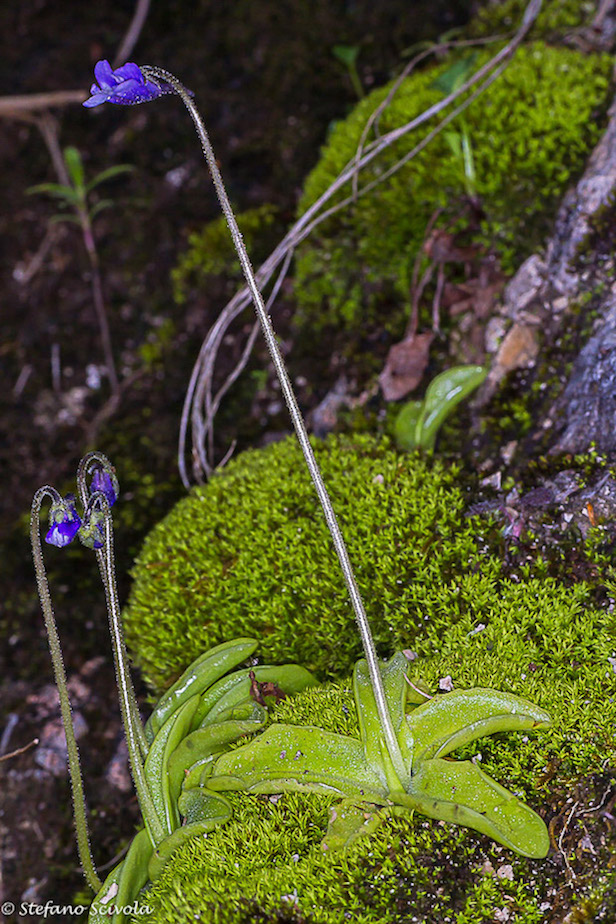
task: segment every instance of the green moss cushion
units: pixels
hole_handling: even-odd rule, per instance
[[[478,239],[495,248],[507,273],[544,240],[555,208],[571,180],[582,170],[587,156],[601,134],[602,118],[609,100],[609,79],[613,61],[609,55],[589,55],[539,42],[520,48],[504,73],[444,132],[390,178],[319,227],[298,249],[296,288],[299,327],[314,331],[331,324],[357,333],[374,323],[400,335],[408,316],[408,296],[414,260],[435,209],[447,207],[451,216],[463,214],[464,169],[461,157],[454,154],[447,134],[465,128],[470,139],[476,172],[476,190],[487,216]],[[334,126],[317,164],[305,183],[300,212],[312,205],[356,154],[366,121],[391,90],[392,84],[378,89],[361,101],[346,119]],[[379,136],[405,124],[444,97],[434,81],[451,67],[455,58],[448,58],[444,63],[406,78],[378,121]],[[434,119],[389,147],[361,174],[359,186],[376,179],[410,151],[436,123]],[[495,50],[477,52],[473,70],[486,62]],[[337,196],[349,195],[348,185]]]
[[[598,9],[591,3],[578,0],[543,0],[540,11],[531,30],[531,36],[554,40],[571,39],[571,31],[591,27]],[[499,3],[488,3],[479,10],[469,25],[469,31],[472,35],[490,36],[517,29],[528,6],[527,0],[499,0]]]
[[[126,617],[127,638],[148,680],[159,690],[167,686],[194,658],[213,645],[234,637],[249,636],[259,639],[261,658],[270,663],[296,660],[323,678],[346,675],[361,652],[349,599],[316,495],[294,439],[288,439],[265,449],[246,452],[204,487],[193,490],[149,535],[137,560]],[[464,517],[466,503],[456,468],[394,452],[387,441],[365,436],[351,439],[339,437],[315,445],[315,452],[337,513],[377,642],[383,655],[408,646],[417,633],[434,623],[453,622],[466,613],[485,613],[500,565],[485,549],[481,534],[487,522]]]
[[[480,605],[482,624],[469,609],[449,628],[446,612],[417,643],[416,672],[436,691],[440,679],[450,675],[455,687],[492,686],[527,697],[552,713],[554,727],[541,733],[501,733],[458,752],[455,757],[474,757],[487,772],[531,804],[549,823],[554,845],[546,861],[524,859],[467,830],[422,818],[394,817],[343,853],[323,852],[321,844],[333,802],[324,796],[284,793],[280,798],[230,794],[235,811],[232,821],[203,838],[194,839],[177,852],[154,887],[140,898],[152,911],[138,920],[157,924],[187,924],[196,920],[226,924],[261,922],[400,924],[407,922],[478,924],[500,921],[522,924],[563,921],[612,921],[616,919],[613,873],[607,868],[616,848],[615,829],[596,806],[608,807],[615,770],[615,684],[610,658],[614,655],[614,619],[611,611],[593,607],[587,587],[568,589],[551,581],[532,580],[524,584],[502,583]],[[312,725],[356,735],[353,699],[348,683],[310,689],[277,707],[277,720]],[[576,876],[574,888],[567,888],[565,859]]]

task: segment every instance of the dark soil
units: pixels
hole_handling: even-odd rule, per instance
[[[96,446],[115,462],[124,493],[116,521],[120,590],[125,595],[130,564],[143,535],[183,492],[175,460],[179,415],[190,372],[204,334],[224,302],[224,292],[209,291],[180,311],[173,303],[169,276],[189,232],[218,213],[193,132],[177,100],[165,99],[150,107],[85,109],[76,104],[52,111],[61,143],[80,149],[88,178],[114,164],[131,163],[137,169],[100,190],[116,204],[98,217],[95,229],[117,365],[123,382],[120,401],[110,407],[108,380],[95,387],[95,368],[104,364],[91,296],[89,267],[79,230],[74,224],[48,225],[58,207],[46,197],[26,194],[29,185],[57,180],[39,128],[31,117],[5,119],[0,140],[0,161],[4,182],[0,227],[5,244],[1,258],[3,335],[0,350],[2,509],[0,652],[2,674],[0,735],[6,754],[39,738],[41,744],[1,763],[0,831],[4,898],[15,902],[67,902],[88,895],[77,867],[68,785],[50,687],[51,671],[28,548],[27,525],[31,496],[42,483],[53,483],[62,492],[74,489],[74,473],[79,456]],[[169,68],[193,90],[208,123],[232,199],[240,210],[273,202],[285,223],[291,220],[303,178],[314,162],[331,121],[344,115],[355,100],[350,80],[330,51],[335,44],[360,45],[359,72],[366,88],[384,81],[401,67],[403,50],[466,21],[472,0],[349,2],[342,0],[239,0],[233,2],[172,0],[154,4],[132,59]],[[73,549],[46,551],[75,704],[85,730],[81,741],[97,862],[109,863],[133,832],[139,813],[118,748],[121,737],[102,598],[92,553]],[[104,56],[112,59],[133,11],[133,3],[25,0],[1,8],[0,93],[5,96],[89,87],[93,63]],[[251,387],[242,384],[234,400],[245,399],[247,418]],[[218,431],[223,445],[230,435],[231,414]],[[48,233],[52,236],[37,269],[37,257]],[[244,432],[261,437],[249,421]]]

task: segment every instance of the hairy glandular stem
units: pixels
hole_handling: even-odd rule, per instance
[[[160,80],[173,87],[182,99],[194,122],[223,213],[227,222],[267,345],[272,359],[300,446],[322,507],[340,564],[358,625],[373,688],[383,735],[393,765],[404,787],[408,773],[404,764],[389,711],[370,627],[340,528],[329,496],[316,461],[301,412],[299,408],[269,316],[266,310],[242,236],[233,213],[204,123],[187,89],[170,73],[160,68],[145,66],[141,68],[146,79]]]

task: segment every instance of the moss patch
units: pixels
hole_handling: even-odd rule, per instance
[[[174,296],[177,305],[186,304],[188,292],[201,286],[210,276],[225,276],[237,284],[243,277],[240,265],[225,218],[221,216],[189,234],[186,250],[181,254],[177,264],[172,273]],[[272,242],[272,231],[275,224],[276,210],[272,205],[264,205],[259,208],[248,210],[238,215],[237,220],[246,246],[254,262],[265,258],[267,251],[267,244]]]
[[[126,614],[127,637],[148,680],[161,690],[204,650],[231,637],[253,635],[260,640],[260,654],[266,663],[297,660],[324,678],[347,673],[360,652],[351,608],[317,498],[293,438],[261,450],[245,452],[205,487],[194,490],[149,535],[133,569],[134,582]],[[465,501],[458,468],[395,453],[386,439],[334,437],[314,447],[336,510],[376,638],[384,654],[405,645],[427,625],[480,614],[492,598],[500,566],[482,540],[490,521],[464,517]]]
[[[584,55],[576,51],[535,43],[520,49],[502,76],[463,113],[475,161],[477,193],[487,216],[476,239],[495,248],[507,272],[542,242],[551,216],[566,184],[582,169],[586,156],[601,135],[602,114],[607,106],[611,58],[607,55]],[[454,155],[443,133],[389,179],[329,221],[298,249],[296,284],[300,327],[317,330],[331,324],[351,331],[377,324],[399,334],[408,313],[408,295],[414,258],[424,238],[427,222],[437,207],[448,210],[450,220],[463,210],[464,172],[461,158]],[[392,89],[390,84],[369,94],[344,121],[336,125],[305,185],[299,212],[311,205],[355,155],[366,120]],[[454,59],[448,59],[445,64],[407,77],[379,121],[380,136],[410,120],[442,98],[434,80],[450,68]],[[362,182],[372,181],[410,151],[424,135],[421,128],[392,145],[368,167]],[[477,53],[475,67],[485,62],[492,51]],[[460,124],[454,120],[450,130],[460,130]]]
[[[544,0],[541,10],[531,30],[531,35],[552,40],[565,38],[574,30],[589,26],[597,13],[597,7],[593,0]],[[490,3],[477,13],[469,27],[470,35],[497,35],[502,29],[507,31],[517,28],[528,5],[527,0],[500,0],[496,4]]]
[[[338,924],[342,921],[443,924],[562,922],[573,911],[572,921],[592,921],[598,910],[614,908],[608,864],[616,846],[616,839],[608,817],[616,795],[615,700],[613,693],[614,618],[611,612],[590,607],[584,586],[569,591],[550,582],[532,581],[525,585],[506,584],[493,602],[482,631],[468,617],[449,628],[435,626],[418,645],[417,673],[435,690],[440,677],[450,673],[456,686],[492,686],[522,694],[550,711],[554,727],[537,735],[499,734],[457,753],[457,757],[477,756],[485,770],[530,803],[549,823],[554,845],[546,861],[526,860],[467,830],[419,817],[391,817],[372,835],[343,853],[323,853],[320,846],[332,802],[326,797],[290,793],[273,802],[269,798],[233,794],[234,816],[230,823],[202,839],[194,839],[175,855],[162,877],[144,898],[153,913],[139,919],[156,924],[202,920],[231,924],[253,921],[278,921]],[[320,725],[353,734],[354,705],[348,682],[308,691],[278,706],[276,720]]]

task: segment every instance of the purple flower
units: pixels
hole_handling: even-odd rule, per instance
[[[90,485],[90,492],[93,494],[97,492],[103,493],[110,507],[113,505],[117,499],[119,488],[118,482],[114,475],[102,469],[96,469],[93,474],[92,481]]]
[[[70,544],[77,534],[81,525],[81,520],[76,511],[75,507],[71,504],[65,501],[53,506],[50,513],[50,527],[45,537],[46,542],[59,548],[62,548]]]
[[[107,102],[124,105],[132,105],[152,100],[166,93],[173,92],[173,88],[167,84],[146,79],[138,65],[131,63],[127,63],[114,70],[106,59],[95,64],[94,73],[97,83],[92,84],[90,91],[91,96],[82,104],[86,107],[94,107]]]

